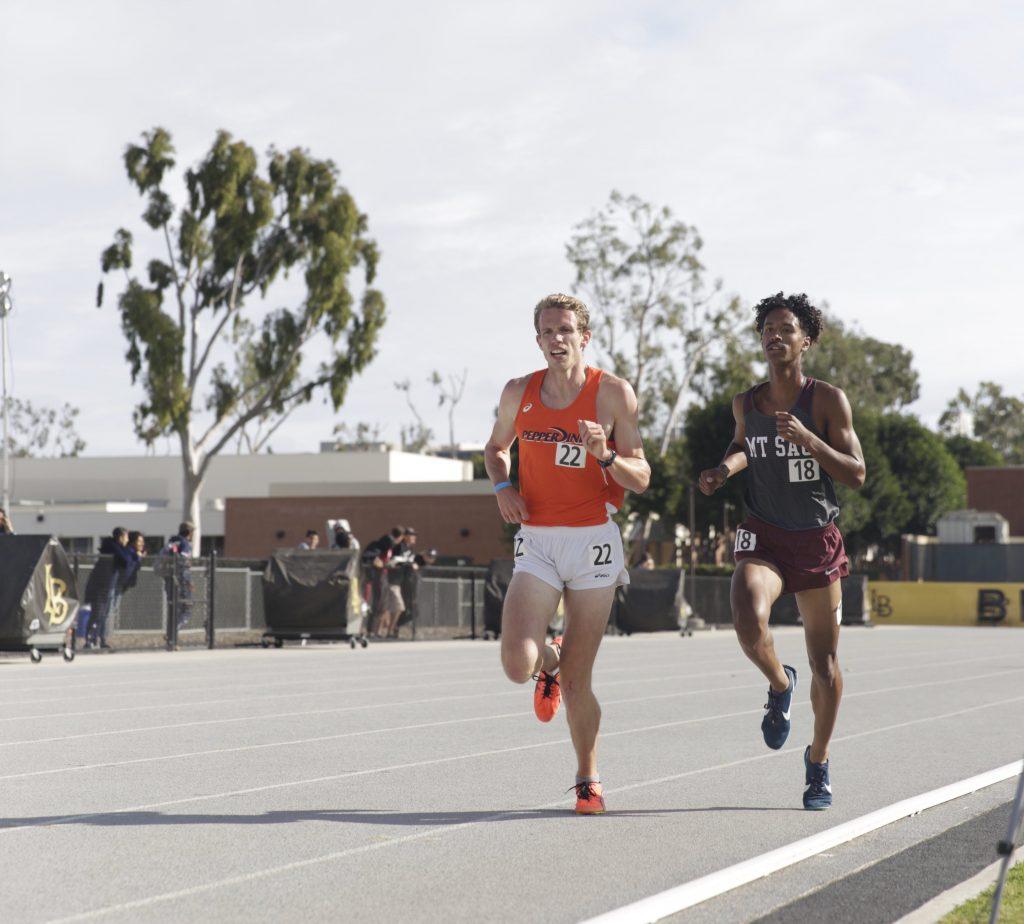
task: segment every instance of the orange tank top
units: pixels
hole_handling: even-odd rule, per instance
[[[603,524],[623,504],[624,490],[583,446],[579,434],[579,419],[597,420],[597,394],[603,371],[587,366],[585,383],[578,396],[567,408],[550,409],[541,402],[541,388],[547,369],[532,374],[522,397],[515,421],[516,436],[519,442],[519,488],[529,512],[528,526],[588,526]]]

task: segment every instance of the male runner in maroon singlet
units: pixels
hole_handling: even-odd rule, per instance
[[[812,677],[810,696],[815,719],[812,744],[804,751],[805,777],[804,808],[815,810],[827,809],[832,803],[828,753],[843,687],[837,655],[841,609],[841,579],[850,572],[836,518],[840,515],[833,482],[860,489],[866,479],[863,452],[853,426],[851,407],[842,389],[804,376],[801,370],[802,356],[819,337],[823,327],[821,312],[802,295],[776,294],[755,306],[756,323],[769,370],[769,380],[734,398],[735,435],[719,467],[701,472],[698,487],[710,496],[731,476],[748,468],[745,496],[747,519],[737,528],[731,598],[734,624],[742,649],[771,683],[761,729],[767,746],[779,750],[789,734],[791,705],[796,682],[796,669],[779,662],[768,625],[772,603],[782,594],[793,592],[802,618]]]
[[[586,365],[583,354],[591,338],[588,309],[575,297],[557,294],[545,298],[534,308],[535,337],[547,363],[544,369],[508,382],[501,396],[495,426],[484,453],[503,520],[521,525],[514,542],[515,567],[502,612],[501,657],[506,675],[517,684],[535,678],[534,709],[541,721],[551,721],[564,695],[568,722],[578,763],[575,788],[577,814],[597,814],[606,810],[595,754],[601,711],[591,687],[593,663],[607,624],[616,587],[628,582],[620,531],[610,516],[621,506],[625,489],[642,493],[651,479],[639,432],[637,399],[629,382]],[[565,626],[563,636],[545,645],[547,629],[564,594]],[[519,439],[519,486],[510,481],[510,447]]]

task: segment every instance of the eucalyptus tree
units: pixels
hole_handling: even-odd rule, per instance
[[[133,273],[134,237],[121,227],[100,259],[103,272],[122,271],[125,284],[117,299],[132,382],[142,384],[143,398],[134,411],[134,431],[148,446],[164,435],[179,441],[183,470],[184,516],[200,527],[200,494],[211,460],[249,427],[265,436],[297,408],[320,396],[336,410],[342,405],[349,383],[374,357],[377,338],[385,319],[385,301],[374,284],[379,256],[376,243],[368,235],[368,220],[343,184],[333,161],[314,159],[305,149],[269,150],[264,170],[253,148],[221,130],[202,159],[184,173],[184,202],[177,208],[168,189],[176,160],[170,133],[156,127],[124,151],[126,175],[146,202],[141,218],[153,236],[146,252],[158,252],[138,275]],[[103,282],[96,302],[103,304]]]
[[[702,373],[726,353],[747,320],[741,316],[740,299],[724,295],[722,280],[708,280],[705,266],[700,260],[703,241],[696,228],[676,219],[668,207],[658,208],[636,196],[612,192],[606,205],[575,227],[566,255],[576,270],[575,287],[591,308],[594,341],[611,371],[631,382],[640,403],[642,430],[663,455],[678,436],[688,403],[693,400]]]

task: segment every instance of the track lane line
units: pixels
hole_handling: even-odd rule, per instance
[[[0,743],[0,748],[20,745],[45,744],[99,737],[225,724],[271,719],[292,718],[343,713],[479,699],[485,695],[489,697],[520,696],[519,688],[486,694],[466,694],[457,696],[403,701],[391,703],[375,703],[315,710],[194,721],[126,729],[109,730],[39,739],[20,739]],[[605,706],[745,690],[762,689],[764,684],[747,683],[728,687],[720,687],[689,690],[624,699],[605,701]],[[953,664],[971,663],[963,659],[919,665],[915,668],[908,668],[904,665],[872,671],[860,671],[856,676],[861,677],[900,671],[946,666]],[[890,689],[915,689],[919,686],[940,685],[984,677],[999,676],[1006,672],[991,673]],[[733,675],[736,671],[727,671],[694,676],[714,676]],[[874,690],[846,694],[846,698],[864,695]],[[603,686],[619,685],[630,681],[611,682]],[[472,716],[464,721],[476,721]],[[974,660],[993,660],[988,657]],[[1013,668],[1009,674],[1022,668]],[[659,681],[674,678],[658,678]]]
[[[582,924],[650,924],[728,892],[902,819],[1017,776],[1023,771],[1024,760],[1006,765],[892,804],[883,808],[718,871],[586,920]]]
[[[292,693],[251,696],[142,705],[60,713],[55,712],[13,716],[0,716],[0,722],[14,722],[41,719],[73,718],[190,707],[224,705],[236,703],[262,702],[310,695],[308,691]],[[481,668],[479,673],[489,673],[485,677],[456,680],[447,679],[437,683],[393,684],[371,688],[360,686],[324,691],[325,694],[370,693],[477,683],[498,682],[500,677]],[[897,667],[882,670],[860,671],[851,670],[851,676],[864,676],[894,670],[912,670],[927,667],[966,664],[992,660],[1007,656],[1003,650],[992,654],[968,659],[959,657],[949,661],[907,665],[899,655],[880,657],[874,661],[902,660]],[[639,685],[674,681],[679,677],[656,674],[651,677],[630,677],[624,680],[599,681],[602,687],[620,685],[627,683]],[[748,669],[748,662],[744,661],[736,666],[721,670],[686,675],[687,679],[736,675]],[[636,670],[631,666],[602,669],[599,676]],[[505,695],[500,692],[483,695]],[[282,685],[292,685],[292,681]],[[238,689],[232,685],[228,689]]]
[[[67,696],[43,700],[33,695],[25,700],[9,700],[5,694],[15,693],[36,694],[40,692],[56,692],[75,693],[82,690],[110,687],[135,687],[132,692],[140,692],[144,695],[154,695],[174,688],[173,680],[203,679],[211,675],[210,669],[152,679],[149,683],[162,685],[159,690],[139,691],[137,681],[129,680],[82,684],[54,685],[0,690],[0,695],[4,696],[0,706],[57,702],[67,702]],[[278,670],[263,672],[251,671],[239,672],[239,683],[229,682],[213,687],[202,686],[204,690],[216,689],[263,688],[356,679],[348,671],[352,665],[337,665],[329,669],[307,671],[303,680],[261,683],[262,679],[280,678],[282,672]],[[423,671],[403,671],[392,675],[382,674],[379,669],[367,672],[377,681],[383,680],[436,677],[443,679],[455,673],[486,672],[493,674],[497,659],[486,663],[476,659],[469,665],[457,662],[440,662]],[[606,670],[618,672],[653,665],[650,657],[635,657]],[[723,657],[704,658],[688,663],[695,664],[722,665]],[[663,663],[653,662],[654,667],[670,668],[678,664],[678,659]],[[82,697],[86,699],[120,696],[119,692]],[[900,655],[885,654],[882,658],[889,660]],[[737,659],[737,665],[747,665],[746,659]],[[219,680],[225,675],[217,674]]]
[[[0,823],[0,834],[37,827],[69,823],[104,816],[258,793],[410,769],[538,749],[571,743],[571,738],[564,737],[547,741],[428,759],[297,780],[293,780],[229,791],[103,811],[63,816],[23,825]],[[709,716],[705,716],[625,729],[602,734],[602,739],[659,731],[712,721],[742,717],[759,713],[759,708]],[[674,781],[712,770],[722,769],[777,755],[803,750],[803,745],[741,759],[712,768],[699,768],[657,779],[624,786],[607,792],[622,792],[651,785]],[[988,703],[936,717],[927,717],[834,738],[833,742],[849,740],[884,731],[913,726],[922,722],[964,714],[999,703]],[[938,681],[909,687],[902,686],[850,694],[851,698],[939,685],[950,681]],[[1009,703],[1024,700],[1022,696],[1014,699],[1003,699],[998,702]],[[1019,668],[1005,673],[1016,673],[1024,670]],[[799,705],[809,705],[809,699]],[[983,674],[976,679],[986,679]]]
[[[153,684],[193,678],[200,680],[209,675],[216,665],[211,661],[205,666],[193,668],[183,666],[160,663],[154,660],[153,664],[127,670],[103,670],[103,676],[149,676],[165,667],[170,669],[152,680]],[[0,693],[36,693],[40,691],[53,692],[75,692],[79,690],[118,686],[129,686],[136,682],[131,680],[84,683],[51,684],[45,687],[30,684],[19,688],[4,687],[2,683],[24,683],[24,678],[0,678]],[[281,676],[280,663],[270,668],[269,661],[255,664],[236,661],[230,666],[238,668],[239,679],[248,680],[265,676],[271,678]],[[886,653],[877,656],[874,660],[890,660],[908,657],[925,657],[949,651],[963,651],[962,647],[921,650],[920,645],[906,645],[904,650],[886,649]],[[349,663],[339,660],[335,668],[316,671],[317,675],[332,676],[339,670],[351,671],[364,669],[377,676],[381,665],[354,662]],[[437,671],[458,671],[467,657],[454,661],[445,661],[436,666]],[[695,664],[722,664],[722,655],[684,662],[691,666]],[[844,652],[848,653],[857,647],[850,637],[844,635]],[[654,644],[653,639],[632,639],[631,644]],[[645,667],[651,663],[649,656],[636,659]],[[677,657],[663,666],[670,667],[681,663]],[[403,671],[397,677],[421,676]],[[473,649],[473,664],[477,663],[475,656],[482,649]],[[732,638],[732,634],[723,631],[716,634]],[[394,664],[386,667],[400,670],[402,665]],[[738,659],[737,664],[745,665],[749,663],[744,659]],[[339,659],[349,655],[338,650]],[[293,658],[287,664],[294,666],[298,658]],[[991,652],[993,657],[998,655],[1002,649]],[[98,665],[93,665],[92,670],[102,670]],[[31,669],[38,672],[39,666],[33,665]],[[266,667],[266,673],[256,673]],[[659,652],[664,648],[659,644]],[[32,703],[38,700],[25,700]]]
[[[103,907],[52,921],[51,924],[62,924],[95,919],[110,914],[139,909],[261,879],[386,848],[475,827],[485,823],[565,806],[564,798],[558,801],[516,810],[498,812],[473,821],[433,828],[412,834],[370,843],[321,856],[294,862],[131,901]],[[838,741],[905,728],[912,725],[949,718],[1003,705],[1009,702],[1024,701],[1024,695],[1014,700],[1003,699],[936,716],[931,716],[834,739]],[[608,791],[614,793],[662,783],[666,780],[725,769],[802,750],[802,746],[776,751],[770,751],[717,766],[684,773],[672,778],[661,778]],[[1020,762],[1006,766],[1020,767]],[[137,811],[148,807],[131,809]]]

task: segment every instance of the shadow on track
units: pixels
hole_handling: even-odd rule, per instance
[[[354,809],[333,809],[267,812],[253,815],[239,814],[172,814],[138,811],[102,813],[77,816],[43,816],[0,819],[0,830],[16,828],[57,825],[118,826],[204,825],[269,825],[326,822],[412,827],[447,826],[471,823],[564,818],[574,814],[570,808],[562,809],[545,809],[432,812],[395,812]],[[712,812],[805,812],[800,808],[749,806],[707,806],[709,807],[636,810],[610,810],[601,817],[607,819]]]

